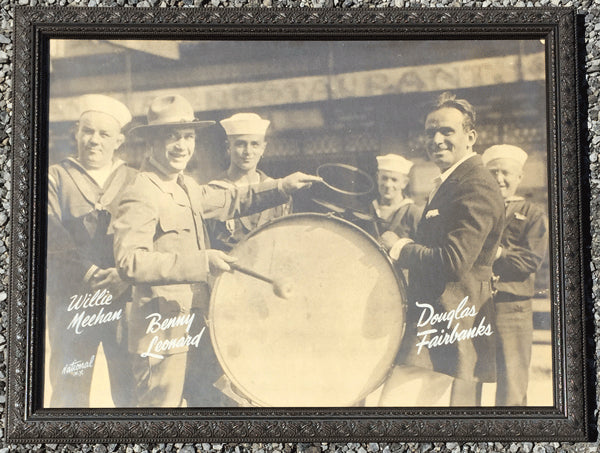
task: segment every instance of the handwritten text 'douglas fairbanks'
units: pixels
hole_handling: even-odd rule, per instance
[[[461,320],[469,318],[475,318],[478,313],[473,305],[467,306],[468,296],[459,303],[456,309],[443,312],[437,312],[431,304],[416,302],[416,306],[421,309],[421,313],[417,325],[419,329],[425,328],[425,330],[419,330],[416,335],[421,339],[417,344],[419,354],[424,346],[429,349],[483,336],[491,336],[493,332],[491,325],[486,323],[485,316],[482,316],[477,327],[470,322],[466,323],[474,327],[460,328]],[[444,327],[436,327],[441,323]]]

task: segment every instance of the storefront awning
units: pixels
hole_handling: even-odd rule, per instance
[[[187,98],[197,112],[221,110],[244,110],[260,107],[368,97],[472,88],[519,82],[545,80],[545,55],[539,53],[457,61],[448,63],[352,72],[334,75],[324,75],[275,79],[266,81],[196,86],[175,89],[169,88],[129,93],[106,93],[124,101],[130,108],[134,116],[144,116],[148,105],[155,96],[177,93]],[[57,97],[50,100],[50,121],[75,121],[78,117],[77,97]]]

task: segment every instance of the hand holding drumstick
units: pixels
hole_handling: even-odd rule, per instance
[[[298,190],[309,187],[311,186],[313,182],[323,182],[322,178],[317,176],[305,174],[301,172],[296,172],[287,176],[281,180],[281,188],[285,193],[289,195]]]

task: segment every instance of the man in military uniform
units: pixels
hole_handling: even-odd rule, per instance
[[[208,275],[230,270],[229,263],[235,260],[221,251],[212,249],[205,227],[205,219],[216,218],[222,220],[259,211],[286,202],[291,192],[308,186],[319,178],[297,173],[282,179],[241,187],[202,186],[183,173],[195,150],[196,130],[209,124],[195,120],[192,106],[180,95],[159,96],[151,102],[147,115],[148,125],[139,128],[137,133],[143,133],[149,147],[149,156],[136,179],[123,196],[114,225],[115,233],[114,251],[121,276],[133,284],[133,306],[130,320],[129,345],[134,356],[133,363],[139,407],[177,407],[184,405],[183,390],[185,377],[206,381],[205,390],[211,387],[210,378],[221,374],[221,370],[210,369],[212,363],[188,363],[188,349],[197,348],[213,351],[204,317],[208,316]],[[199,394],[196,404],[206,406],[220,405],[208,391],[205,399]]]
[[[535,274],[544,259],[548,244],[548,232],[546,216],[542,210],[516,193],[523,176],[523,166],[528,156],[520,147],[503,144],[493,146],[487,149],[482,156],[483,162],[495,178],[504,198],[506,213],[506,223],[493,266],[493,270],[496,277],[495,287],[497,291],[494,297],[496,310],[497,368],[497,381],[496,406],[523,406],[527,404],[527,393],[533,336],[532,297],[534,293]]]
[[[418,223],[422,215],[422,211],[411,198],[405,196],[404,192],[409,182],[409,173],[414,163],[399,155],[393,154],[376,157],[378,169],[377,174],[377,182],[379,197],[372,204],[372,213],[377,223],[377,235],[389,230],[397,235],[398,239],[406,237],[415,238]]]
[[[114,154],[124,140],[121,130],[132,118],[126,106],[111,97],[96,94],[83,96],[79,101],[80,115],[76,131],[77,155],[51,166],[48,171],[47,319],[51,352],[50,357],[49,375],[52,388],[50,407],[89,407],[91,381],[99,345],[102,344],[108,367],[113,402],[120,407],[131,405],[131,369],[126,347],[121,344],[125,311],[125,303],[130,295],[129,286],[120,279],[114,264],[112,235],[107,231],[123,190],[133,179],[136,173]]]
[[[228,169],[210,184],[226,187],[255,184],[272,179],[256,168],[265,150],[267,143],[265,139],[266,131],[271,122],[254,113],[239,113],[219,122],[227,134],[227,151],[230,161]],[[249,233],[270,220],[287,214],[290,209],[290,202],[258,212],[248,216],[237,216],[224,222],[215,220],[207,221],[213,247],[221,250],[228,251]]]
[[[418,226],[415,240],[408,238],[398,239],[394,233],[387,232],[382,235],[382,241],[399,267],[409,269],[407,325],[400,356],[401,363],[421,367],[453,377],[450,399],[451,406],[475,406],[481,404],[481,382],[495,381],[495,340],[493,329],[493,308],[491,282],[493,263],[502,231],[504,216],[503,200],[497,185],[473,149],[477,138],[474,109],[468,101],[459,99],[449,93],[443,93],[426,119],[425,128],[429,156],[442,172],[435,180],[435,185]],[[395,384],[393,374],[384,389],[384,398]]]

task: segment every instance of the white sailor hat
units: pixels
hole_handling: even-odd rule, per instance
[[[399,155],[395,154],[388,154],[383,156],[376,156],[378,166],[378,170],[384,170],[396,172],[408,175],[414,163],[410,161]]]
[[[122,128],[132,120],[132,116],[128,108],[121,102],[109,96],[98,94],[88,94],[81,97],[79,102],[80,116],[87,112],[92,111],[100,112],[112,116],[119,124],[121,128]]]
[[[482,156],[483,163],[486,165],[490,162],[496,159],[510,159],[517,162],[522,168],[528,156],[526,152],[517,146],[505,144],[501,144],[492,146],[485,150]]]
[[[230,117],[221,121],[220,122],[227,135],[262,135],[264,136],[271,121],[263,119],[258,115],[254,113],[237,113]]]

